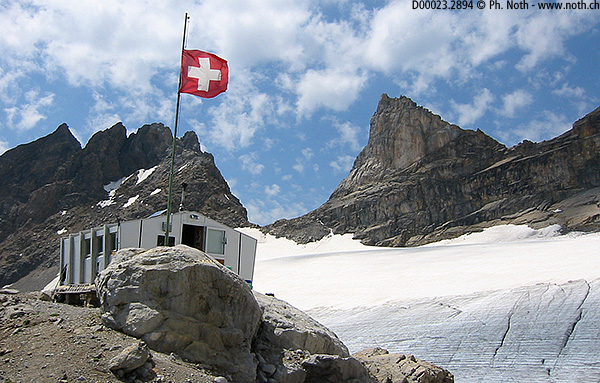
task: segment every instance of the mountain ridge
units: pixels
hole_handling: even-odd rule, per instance
[[[94,134],[83,149],[66,124],[62,124],[52,133],[28,144],[19,145],[0,156],[0,174],[11,180],[0,187],[3,196],[0,205],[0,286],[13,283],[31,274],[22,288],[42,288],[50,279],[39,275],[56,273],[60,233],[71,233],[100,224],[144,217],[166,208],[172,141],[171,129],[160,123],[146,124],[127,137],[127,130],[120,122],[109,128]],[[187,132],[182,138],[178,138],[173,207],[179,206],[182,183],[188,184],[185,204],[187,209],[199,211],[209,217],[231,226],[248,226],[247,211],[233,194],[217,167],[211,154],[201,151],[195,132]],[[120,180],[118,188],[109,196],[106,185]],[[143,181],[139,170],[145,170]]]
[[[327,202],[313,211],[294,219],[277,221],[265,227],[263,231],[304,243],[317,240],[330,233],[342,234],[352,233],[365,244],[384,246],[412,246],[449,238],[501,223],[560,224],[566,230],[599,230],[600,215],[595,201],[600,200],[599,193],[583,193],[600,186],[600,107],[574,123],[572,129],[556,138],[539,143],[527,141],[509,148],[478,130],[465,130],[447,122],[407,97],[393,98],[384,93],[371,120],[369,141],[357,158],[348,176],[340,183]],[[571,199],[580,193],[589,208],[587,218],[574,211],[577,203]],[[562,209],[561,200],[570,213],[552,213]]]

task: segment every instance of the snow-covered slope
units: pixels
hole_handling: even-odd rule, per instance
[[[600,234],[579,234],[559,235],[558,227],[534,230],[524,226],[500,226],[476,234],[417,248],[373,248],[364,246],[347,236],[331,236],[319,242],[299,246],[290,241],[252,233],[259,241],[254,286],[260,292],[269,292],[308,312],[339,335],[353,353],[367,347],[380,346],[395,352],[411,353],[451,370],[459,382],[600,382],[600,280]]]

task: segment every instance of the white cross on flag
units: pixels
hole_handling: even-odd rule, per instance
[[[213,54],[207,52],[196,50],[184,50],[181,62],[181,85],[178,93],[190,93],[205,98],[212,98],[227,90],[229,69],[228,71],[227,61]]]

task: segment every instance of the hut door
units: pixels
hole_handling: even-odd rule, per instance
[[[204,239],[205,227],[201,226],[188,225],[184,224],[182,231],[182,239],[181,243],[198,249],[205,252],[205,241]]]

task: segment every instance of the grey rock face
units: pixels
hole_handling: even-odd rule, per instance
[[[255,381],[257,363],[249,349],[260,322],[261,311],[247,284],[237,276],[200,251],[181,245],[173,248],[156,248],[148,251],[130,250],[121,251],[116,261],[100,274],[96,282],[102,306],[104,323],[110,327],[144,340],[153,349],[164,352],[173,352],[190,361],[212,366],[236,377],[236,381]]]
[[[254,294],[263,311],[261,327],[256,339],[264,346],[280,350],[284,349],[293,350],[303,350],[313,354],[327,354],[343,356],[349,356],[348,350],[335,334],[306,314],[285,302],[273,297],[263,295],[255,292]]]
[[[304,216],[291,220],[279,220],[263,230],[278,236],[285,236],[302,243],[317,240],[330,233],[353,233],[366,244],[389,246],[417,245],[458,236],[497,224],[522,223],[541,226],[559,223],[565,230],[600,230],[600,212],[595,201],[587,201],[587,212],[570,210],[578,219],[563,210],[559,205],[567,199],[600,187],[600,107],[574,124],[571,130],[552,140],[539,143],[526,142],[509,149],[480,131],[464,130],[448,123],[406,97],[394,99],[384,94],[372,119],[369,142],[357,158],[350,173],[340,184],[325,204]]]
[[[55,181],[58,169],[76,153],[82,150],[79,143],[69,130],[66,124],[62,124],[51,134],[28,144],[20,145],[0,155],[0,177],[4,180],[0,185],[0,194],[2,198],[0,202],[0,241],[4,240],[10,234],[29,219],[38,219],[45,218],[46,209],[39,211],[37,216],[23,216],[22,210],[27,203],[31,193]]]
[[[304,363],[310,359],[312,354],[327,354],[332,357],[345,358],[349,356],[348,350],[335,334],[303,312],[285,302],[273,297],[254,292],[254,294],[263,312],[261,324],[253,344],[253,349],[258,356],[258,381],[267,382],[269,378],[279,382],[290,383],[301,383],[309,381],[309,377],[315,375],[307,373]],[[334,380],[342,382],[345,380]]]
[[[361,351],[352,356],[362,362],[368,369],[372,375],[376,377],[377,381],[381,382],[430,383],[454,383],[454,376],[446,370],[425,361],[419,360],[412,355],[396,354],[391,354],[386,350],[379,348],[374,348]]]
[[[126,348],[109,362],[109,369],[113,372],[120,375],[130,372],[144,365],[150,356],[148,346],[143,342],[139,342]]]
[[[336,382],[369,383],[376,383],[377,381],[370,375],[368,370],[364,367],[362,363],[351,357],[343,358],[338,356],[328,355],[314,355],[302,363],[303,366],[307,373],[306,383]]]
[[[381,170],[396,170],[403,169],[430,154],[440,149],[461,135],[462,131],[458,126],[447,123],[438,116],[419,106],[407,97],[396,99],[390,98],[384,95],[381,99],[376,112],[371,120],[371,129],[368,144],[357,158],[353,168],[371,171],[373,177],[381,176]],[[352,174],[352,177],[344,181],[350,184],[360,182],[364,183],[368,182],[367,174]],[[344,184],[337,188],[343,190]],[[398,129],[393,127],[406,127]]]

